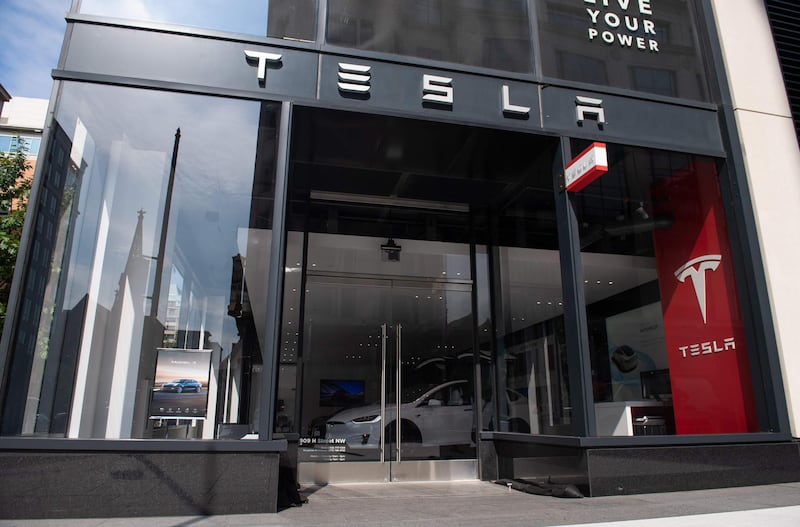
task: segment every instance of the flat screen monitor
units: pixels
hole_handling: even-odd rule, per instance
[[[364,380],[344,379],[322,379],[320,382],[320,406],[325,407],[349,407],[361,405],[365,404],[364,384]]]
[[[668,402],[672,400],[670,377],[668,368],[659,370],[653,370],[640,373],[641,386],[643,399],[651,399]]]

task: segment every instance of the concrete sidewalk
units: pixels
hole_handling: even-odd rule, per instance
[[[159,527],[354,526],[423,526],[476,527],[493,526],[512,527],[561,526],[581,524],[658,527],[672,526],[735,527],[751,526],[794,527],[800,525],[800,483],[684,492],[575,499],[564,499],[527,494],[486,482],[469,481],[446,483],[408,483],[333,485],[303,490],[310,502],[301,507],[287,509],[276,514],[236,515],[205,517],[160,517],[62,520],[2,520],[0,527]]]

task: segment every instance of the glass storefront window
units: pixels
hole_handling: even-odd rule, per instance
[[[527,1],[517,0],[329,0],[327,14],[327,43],[339,46],[451,62],[468,65],[517,72],[533,72]]]
[[[500,418],[490,420],[489,430],[552,435],[572,435],[572,410],[570,400],[564,319],[564,310],[552,175],[548,162],[553,157],[543,153],[539,161],[528,168],[528,174],[522,178],[517,192],[498,211],[492,231],[495,242],[489,250],[492,270],[496,360],[494,373],[496,386],[494,411]]]
[[[279,371],[273,430],[277,433],[298,433],[298,421],[299,413],[297,391],[299,382],[298,375],[301,356],[300,349],[302,321],[301,316],[301,301],[303,294],[303,256],[304,236],[303,232],[288,231],[284,273],[284,294],[281,335],[279,345]]]
[[[251,0],[231,2],[220,0],[172,0],[167,2],[155,0],[141,0],[136,2],[104,0],[82,0],[80,7],[81,13],[184,25],[202,28],[296,40],[311,41],[315,40],[317,0]]]
[[[733,261],[714,160],[698,156],[614,145],[608,145],[609,172],[572,197],[579,223],[597,428],[599,436],[732,433],[758,431],[742,321],[734,278]]]
[[[496,252],[499,286],[502,296],[501,305],[496,305],[499,338],[496,344],[498,355],[497,396],[500,419],[489,428],[501,431],[553,435],[571,435],[571,415],[559,256],[557,250],[516,247],[500,247]]]
[[[264,340],[276,133],[277,105],[107,86],[65,83],[50,138],[35,224],[30,262],[23,278],[24,293],[15,331],[2,416],[3,435],[46,435],[79,438],[192,438],[239,437],[254,431],[258,418]]]
[[[709,97],[704,64],[695,26],[693,1],[679,0],[608,2],[589,0],[547,0],[537,3],[537,16],[540,34],[539,38],[543,75],[548,77],[657,94],[665,96],[706,101]]]

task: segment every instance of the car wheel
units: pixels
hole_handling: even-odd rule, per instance
[[[530,433],[530,427],[526,421],[522,419],[518,418],[514,418],[509,421],[509,428],[511,432],[524,433]]]
[[[183,389],[181,386],[179,386],[176,388],[176,392],[178,393],[182,393]]]
[[[418,427],[410,421],[402,420],[401,423],[401,442],[406,443],[422,443],[422,438],[421,433]],[[396,438],[396,422],[391,422],[385,429],[386,439],[386,443],[394,443]]]

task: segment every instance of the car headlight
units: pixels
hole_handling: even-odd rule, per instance
[[[380,421],[380,417],[379,413],[374,415],[370,415],[358,417],[353,419],[352,421],[358,423],[374,423]]]

